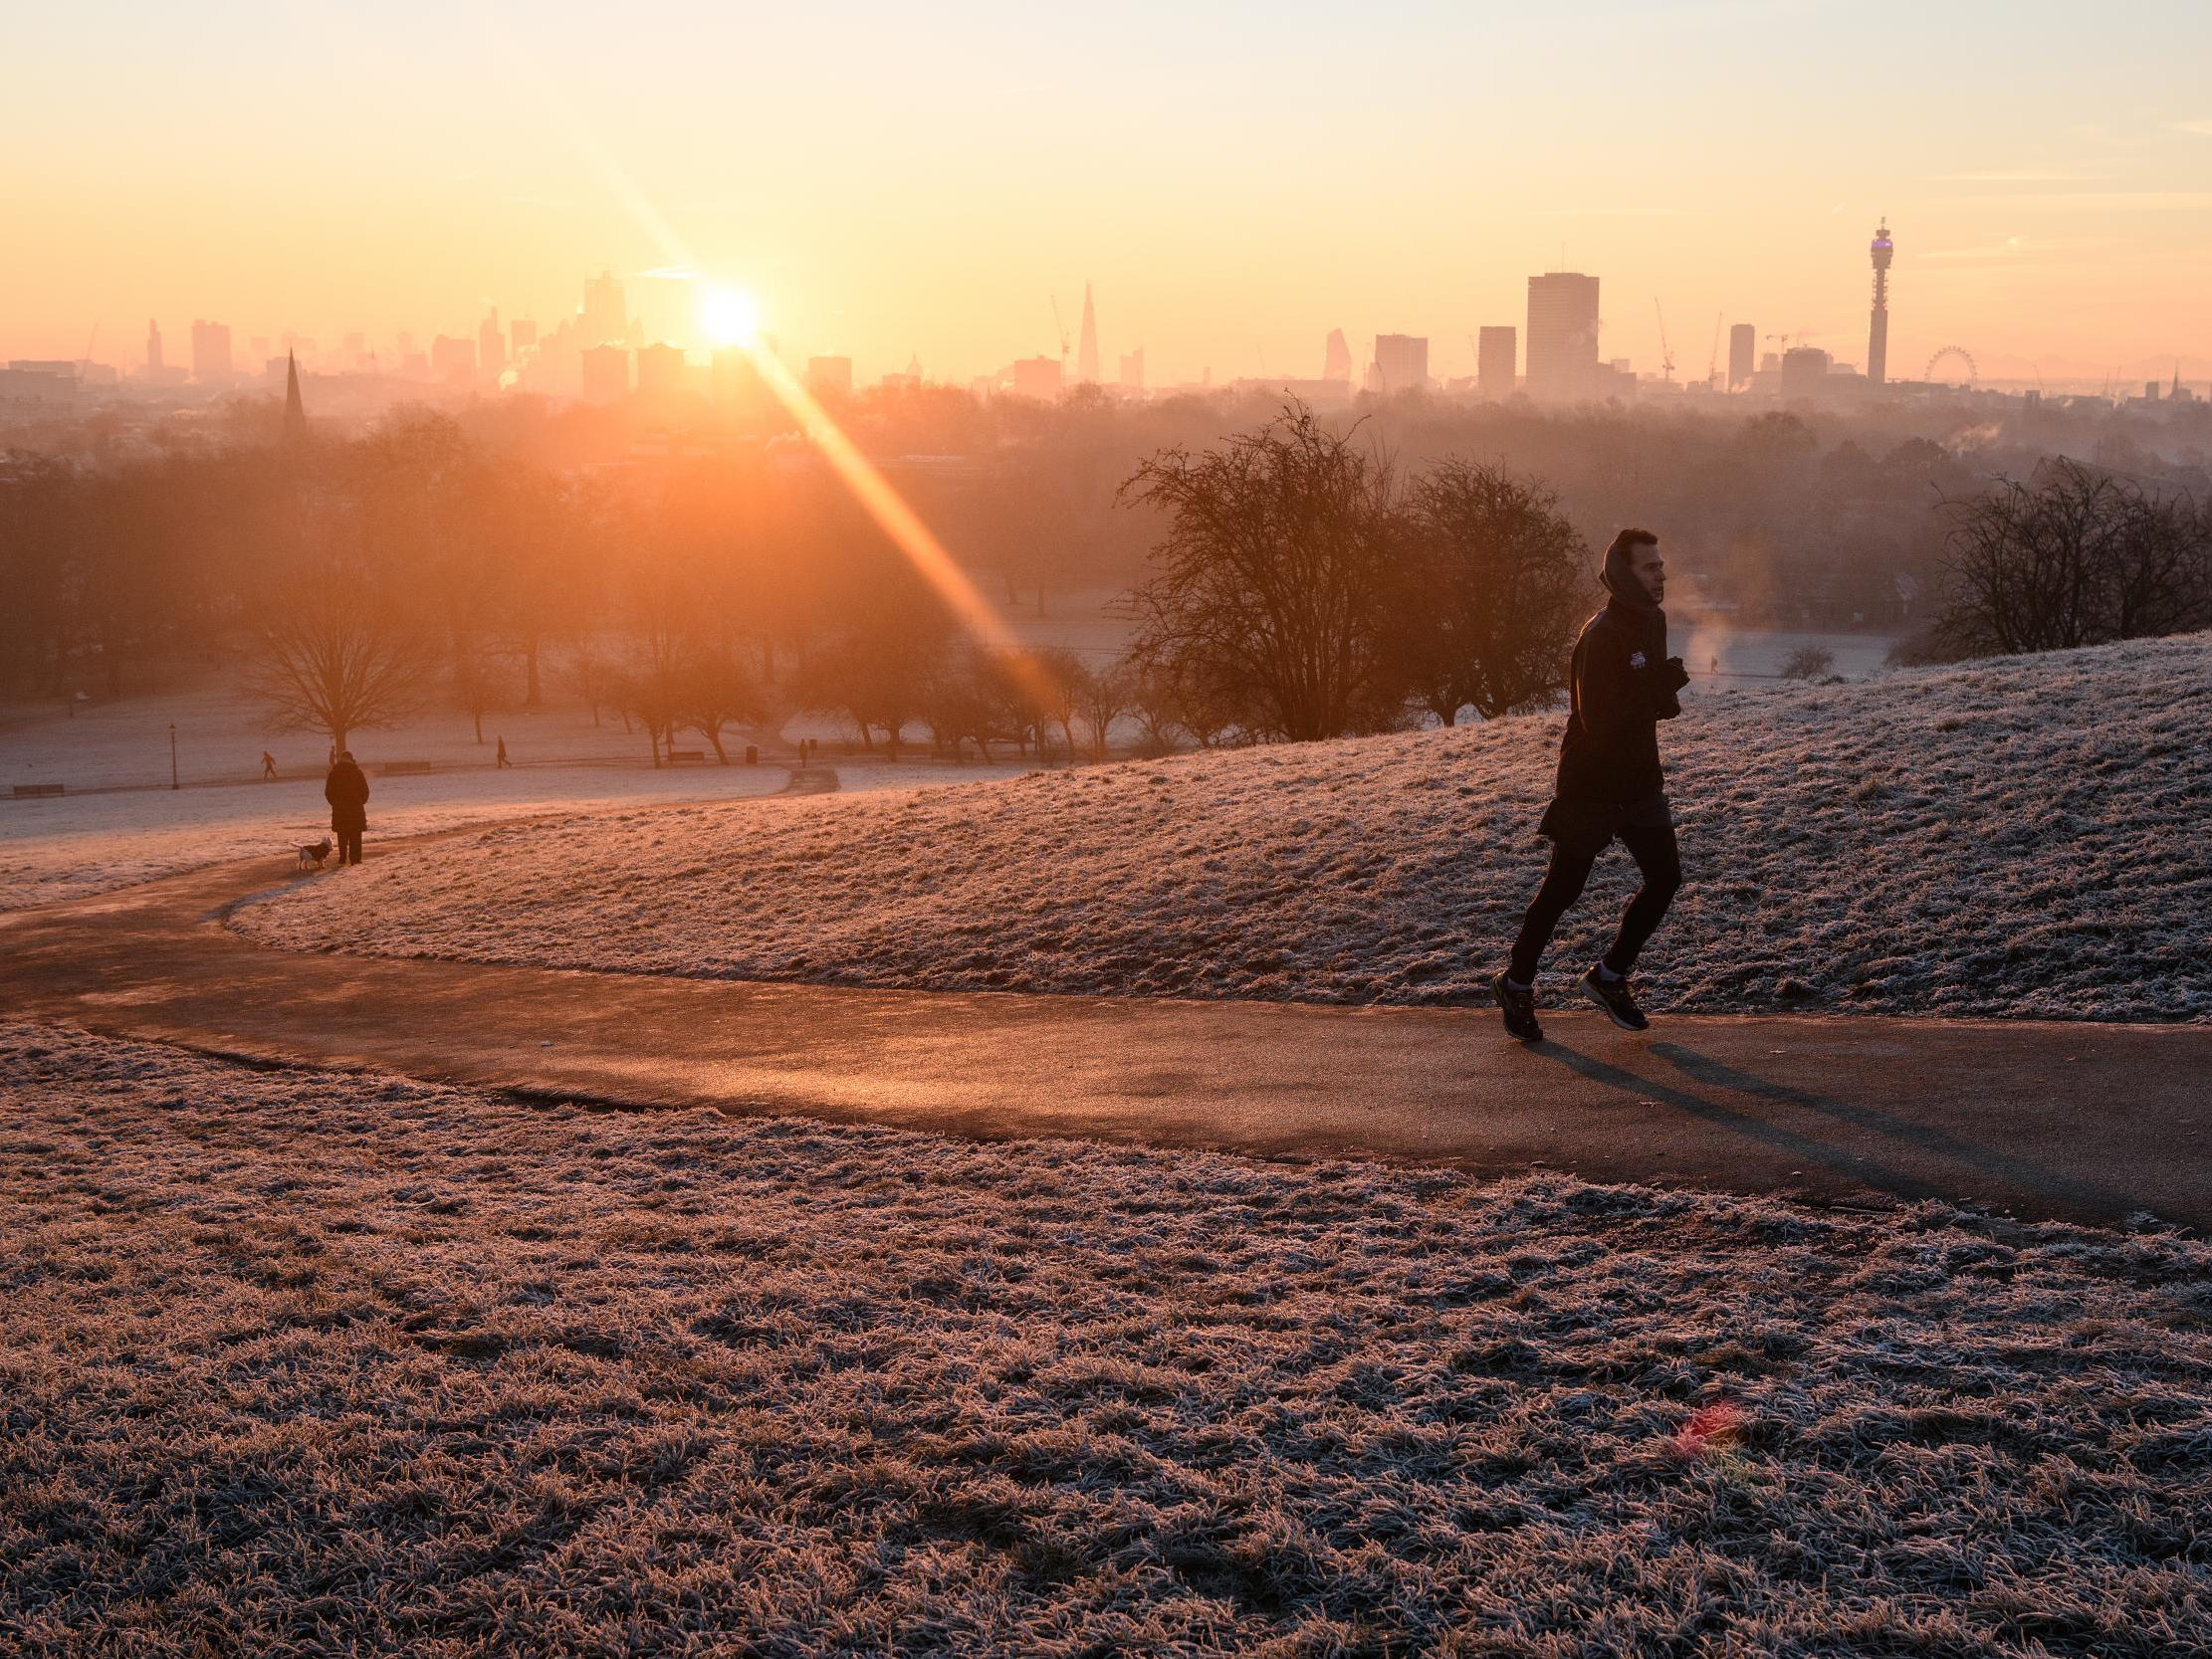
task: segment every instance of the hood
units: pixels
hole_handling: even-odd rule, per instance
[[[1648,615],[1658,613],[1659,608],[1631,570],[1628,552],[1615,545],[1609,547],[1602,564],[1601,581],[1612,600],[1631,610]]]

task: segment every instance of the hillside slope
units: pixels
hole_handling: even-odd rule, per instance
[[[950,988],[1426,1003],[1484,997],[1545,857],[1533,828],[1549,789],[1560,716],[1451,730],[1122,763],[948,790],[635,813],[485,833],[315,883],[239,913],[236,926],[274,944],[670,973]],[[2212,1020],[2212,838],[2204,833],[2212,788],[2212,635],[1895,675],[1860,685],[1712,693],[1663,730],[1689,883],[1639,975],[1653,1007],[1715,1011],[1769,1008],[2142,1020]],[[1616,849],[1548,958],[1550,996],[1601,948],[1633,873]]]

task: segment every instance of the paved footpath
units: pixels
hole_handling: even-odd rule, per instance
[[[356,1068],[633,1108],[708,1106],[998,1138],[1052,1136],[1281,1155],[1341,1154],[1508,1172],[1543,1166],[1602,1180],[1642,1180],[1855,1203],[1941,1196],[2032,1216],[2116,1221],[2140,1210],[2212,1231],[2212,1028],[1757,1016],[1666,1017],[1641,1037],[1619,1032],[1594,1012],[1549,1012],[1550,1041],[1528,1050],[1503,1040],[1492,1009],[1350,1009],[1305,1004],[889,991],[278,952],[251,944],[222,925],[229,908],[285,880],[269,859],[198,871],[101,898],[0,917],[0,1009],[241,1057]]]

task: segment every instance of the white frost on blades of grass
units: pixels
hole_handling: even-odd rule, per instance
[[[1421,1003],[1482,999],[1540,874],[1546,849],[1533,830],[1551,786],[1560,719],[1554,714],[1459,729],[1127,763],[927,794],[795,801],[772,815],[718,808],[504,831],[255,908],[238,925],[272,943],[655,972],[931,987]],[[2212,778],[2212,636],[1894,675],[1863,685],[1707,695],[1662,730],[1689,882],[1639,972],[1649,1002],[1670,1009],[1806,1008],[1988,1016],[2212,1020],[2212,838],[2203,831]],[[1555,986],[1601,951],[1634,879],[1629,860],[1613,850],[1551,952]]]
[[[228,1652],[701,1652],[787,1654],[1628,1653],[1679,1651],[1689,1628],[1714,1652],[2160,1656],[2199,1651],[2211,1621],[2201,1493],[2212,1376],[2212,1250],[2172,1232],[2009,1226],[1936,1204],[1870,1219],[1762,1200],[1332,1163],[1311,1166],[1035,1141],[989,1145],[893,1131],[547,1108],[405,1081],[243,1067],[78,1033],[0,1024],[0,1281],[10,1288],[0,1359],[0,1625],[24,1659]]]

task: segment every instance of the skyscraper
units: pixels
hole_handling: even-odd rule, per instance
[[[587,346],[625,341],[628,333],[628,321],[622,288],[604,269],[597,279],[586,278],[581,315],[583,344]]]
[[[1119,357],[1119,382],[1123,387],[1135,390],[1143,390],[1145,382],[1145,354],[1144,347],[1140,346]]]
[[[1893,255],[1893,247],[1884,216],[1870,247],[1873,270],[1873,296],[1866,380],[1871,384],[1880,385],[1885,379],[1887,320],[1887,275]]]
[[[1510,396],[1515,388],[1517,353],[1516,328],[1511,325],[1484,325],[1479,328],[1477,343],[1477,393],[1486,398],[1502,398]]]
[[[231,331],[227,324],[195,319],[191,328],[193,367],[194,378],[203,382],[227,379],[232,371]]]
[[[1428,388],[1428,337],[1397,334],[1375,336],[1374,347],[1375,382],[1377,391],[1386,396],[1409,390],[1422,390]]]
[[[1341,327],[1330,330],[1326,343],[1322,379],[1349,383],[1353,373],[1353,363],[1347,340]]]
[[[1100,357],[1093,298],[1091,285],[1087,280],[1081,321],[1077,365],[1077,377],[1080,382],[1093,383],[1099,379]]]
[[[1529,278],[1525,369],[1527,390],[1532,397],[1543,399],[1571,399],[1589,394],[1596,380],[1599,357],[1599,278],[1576,273],[1549,273]]]
[[[1755,324],[1740,321],[1730,326],[1728,384],[1730,389],[1741,387],[1750,381],[1755,370],[1756,336]]]
[[[146,347],[146,367],[149,378],[157,378],[164,367],[162,337],[156,320],[149,318]]]
[[[489,379],[496,378],[507,364],[507,350],[505,336],[498,319],[497,311],[494,307],[478,329],[478,359],[481,373]]]

